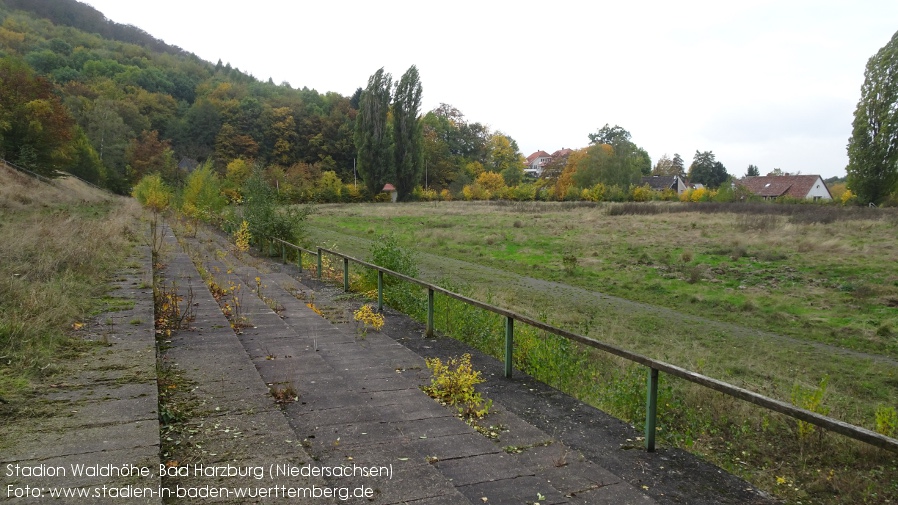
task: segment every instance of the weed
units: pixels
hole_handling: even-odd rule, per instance
[[[242,312],[242,307],[239,294],[242,284],[237,284],[230,280],[226,292],[229,297],[222,308],[225,315],[229,320],[233,329],[237,331],[250,325],[248,318]]]
[[[320,316],[322,317],[326,317],[325,315],[320,308],[319,308],[314,304],[315,303],[310,301],[306,304],[308,308],[309,308],[314,312]]]
[[[475,391],[475,386],[484,382],[479,371],[474,371],[471,362],[471,355],[466,353],[459,357],[448,358],[444,364],[439,358],[428,358],[425,363],[432,373],[431,385],[422,388],[428,395],[444,404],[457,407],[460,414],[467,418],[478,419],[487,415],[492,404],[492,400],[484,401],[480,393]]]
[[[575,273],[578,263],[577,257],[570,251],[566,251],[562,256],[562,262],[563,268],[566,274],[571,275]]]
[[[883,405],[879,405],[876,410],[875,415],[875,428],[877,432],[883,435],[891,437],[898,435],[898,415],[895,408]]]
[[[269,391],[272,397],[274,398],[276,403],[281,404],[291,403],[298,400],[299,395],[292,383],[288,381],[284,381],[284,382],[269,384]]]
[[[364,336],[369,328],[373,329],[375,331],[380,331],[384,324],[384,316],[372,310],[370,305],[365,304],[354,312],[354,320],[362,324],[360,330],[360,334]]]
[[[186,390],[185,381],[182,374],[175,368],[159,360],[157,363],[157,381],[159,401],[159,412],[158,416],[161,424],[164,426],[168,426],[186,421],[189,417],[190,407],[188,403],[177,397],[177,392]]]
[[[187,327],[194,318],[194,294],[188,278],[188,290],[186,298],[179,294],[177,284],[173,282],[169,285],[158,282],[154,290],[155,320],[156,333],[165,337],[170,337],[174,331]],[[184,309],[180,308],[183,303]]]
[[[267,296],[263,292],[263,288],[266,287],[262,282],[260,277],[256,276],[254,279],[256,284],[256,294],[271,310],[279,315],[285,310],[284,306],[280,304],[277,300]]]
[[[823,399],[826,392],[828,380],[828,376],[824,376],[821,380],[818,387],[814,388],[806,388],[797,383],[794,385],[791,398],[793,404],[799,407],[819,414],[826,415],[829,413],[829,408],[823,405]],[[797,421],[797,433],[799,441],[803,442],[809,438],[816,430],[816,426],[810,423],[803,421]]]
[[[709,268],[705,265],[693,265],[689,266],[685,269],[686,275],[686,281],[690,284],[694,284],[699,282],[703,280]]]

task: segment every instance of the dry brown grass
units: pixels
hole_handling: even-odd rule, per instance
[[[114,195],[99,189],[92,187],[73,177],[62,177],[54,180],[50,183],[40,181],[0,163],[0,179],[3,183],[0,187],[0,210],[22,210],[38,206],[53,206],[65,204],[94,203],[118,199]]]
[[[29,378],[38,373],[49,373],[67,345],[75,343],[68,335],[73,323],[84,320],[97,305],[97,299],[105,293],[110,275],[120,268],[135,237],[135,228],[139,207],[129,199],[115,197],[73,179],[62,184],[41,182],[0,167],[0,302],[0,352],[5,366],[0,369],[0,392],[8,394],[26,386]]]

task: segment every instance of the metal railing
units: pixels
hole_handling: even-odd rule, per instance
[[[339,252],[320,247],[315,251],[303,248],[289,242],[277,238],[269,240],[269,256],[273,256],[273,243],[279,243],[282,261],[286,263],[286,249],[291,248],[298,251],[298,265],[302,270],[302,253],[315,255],[317,260],[317,278],[322,279],[322,258],[325,253],[342,259],[344,292],[350,291],[349,262],[378,271],[377,304],[378,311],[383,311],[383,276],[388,275],[427,289],[428,295],[427,305],[426,334],[434,337],[434,295],[437,293],[496,314],[505,318],[505,342],[504,375],[510,378],[512,374],[512,362],[514,343],[514,325],[515,321],[611,354],[647,367],[647,382],[645,436],[645,446],[648,452],[655,451],[655,440],[659,373],[662,372],[799,420],[883,449],[898,453],[898,440],[867,429],[807,410],[701,374],[566,330],[515,312],[462,295],[428,282],[393,271]]]

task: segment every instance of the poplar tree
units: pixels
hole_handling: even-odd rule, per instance
[[[865,71],[865,79],[861,89],[861,96],[854,114],[852,135],[847,146],[849,162],[847,167],[848,185],[862,203],[878,203],[884,200],[889,194],[898,190],[898,32],[888,43],[869,59]]]
[[[405,200],[419,182],[422,173],[423,147],[423,129],[419,114],[422,97],[422,87],[416,66],[412,65],[403,75],[396,86],[393,107],[394,159],[396,174],[396,186],[399,200]]]
[[[390,105],[390,94],[392,86],[392,76],[381,68],[369,78],[367,87],[361,94],[354,135],[354,140],[358,155],[357,160],[357,169],[368,191],[373,195],[378,194],[393,173],[391,150],[391,136],[388,127],[387,117]]]

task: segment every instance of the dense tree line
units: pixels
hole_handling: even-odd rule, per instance
[[[239,158],[268,168],[271,180],[290,179],[298,195],[303,184],[311,184],[308,175],[331,171],[344,180],[351,179],[355,154],[353,135],[356,112],[349,97],[260,81],[224,63],[212,64],[155,39],[136,28],[112,23],[91,7],[71,0],[35,1],[0,0],[0,65],[5,83],[0,94],[0,155],[12,162],[45,173],[63,169],[123,193],[146,172],[158,172],[173,182],[186,176],[177,166],[185,157],[199,163],[211,161],[222,174],[230,162]]]
[[[360,88],[352,97],[261,81],[220,61],[214,65],[150,36],[138,28],[114,23],[93,8],[73,0],[0,0],[0,66],[9,82],[25,83],[30,94],[14,94],[10,86],[0,93],[0,157],[48,175],[60,169],[123,193],[145,174],[158,173],[170,183],[183,183],[191,167],[208,162],[224,177],[237,176],[258,165],[281,195],[294,200],[356,200],[376,197],[385,182],[393,182],[406,197],[418,186],[438,190],[450,188],[457,193],[484,171],[500,173],[512,184],[523,179],[523,160],[515,140],[481,123],[468,121],[456,108],[445,104],[422,116],[420,79],[414,66],[394,85],[389,75],[380,72],[385,95],[376,97]],[[379,138],[367,138],[356,129],[359,110],[375,110]],[[42,136],[27,137],[22,125],[38,117],[47,122]],[[370,169],[383,172],[364,179],[365,187],[347,186]],[[224,187],[239,199],[240,180],[228,180]]]

